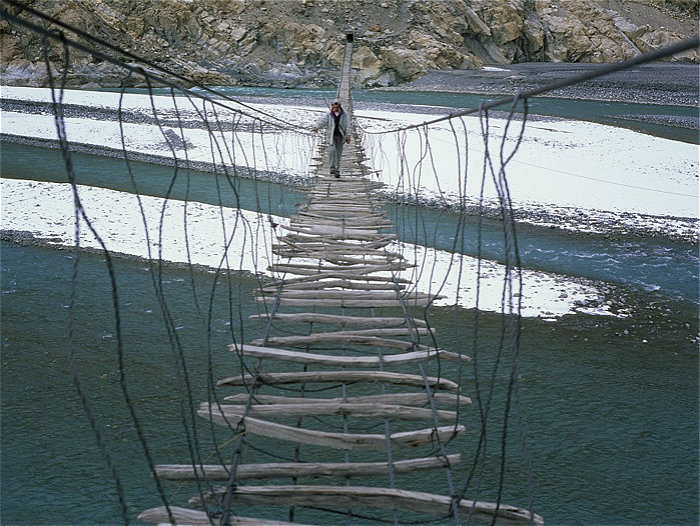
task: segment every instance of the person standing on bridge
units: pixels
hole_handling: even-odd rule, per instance
[[[330,111],[320,118],[313,130],[315,132],[321,128],[328,128],[329,157],[330,173],[338,179],[340,176],[339,169],[342,152],[344,144],[350,142],[350,120],[348,115],[342,108],[340,102],[336,101],[332,105]]]

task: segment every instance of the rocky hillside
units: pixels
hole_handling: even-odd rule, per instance
[[[356,44],[354,59],[358,87],[390,86],[413,80],[432,70],[471,69],[490,64],[529,62],[615,62],[697,34],[698,0],[149,0],[22,0],[24,4],[162,66],[207,85],[312,86],[334,85],[346,33],[353,32]],[[4,20],[0,21],[2,83],[8,85],[44,86],[47,82],[41,37]],[[72,51],[68,77],[71,86],[120,86],[126,75],[108,62]],[[52,69],[62,71],[62,50],[54,40],[49,43],[49,57]],[[697,49],[672,57],[671,60],[698,62]],[[3,3],[10,12],[47,27],[27,12]],[[142,81],[131,77],[127,83],[138,84]],[[68,31],[68,38],[78,38]]]

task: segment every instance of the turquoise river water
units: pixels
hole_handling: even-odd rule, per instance
[[[698,525],[698,247],[654,239],[606,239],[601,236],[564,234],[547,229],[519,229],[523,266],[603,281],[615,301],[624,300],[632,315],[622,318],[575,314],[552,321],[524,318],[519,372],[523,412],[530,456],[535,510],[551,525]],[[0,503],[2,525],[110,525],[122,522],[114,482],[102,459],[73,384],[69,362],[67,325],[74,251],[1,242],[1,372],[2,434]],[[123,484],[132,520],[140,510],[161,504],[120,391],[111,291],[103,255],[84,253],[80,256],[75,336],[79,374]],[[115,258],[128,387],[156,463],[177,463],[186,460],[174,359],[147,262]],[[210,350],[217,378],[239,373],[225,346],[231,342],[231,315],[225,287],[216,287],[209,334],[192,302],[193,287],[205,299],[216,279],[211,273],[166,266],[162,270],[163,290],[184,352],[196,401],[206,399],[206,354]],[[57,151],[2,143],[2,177],[64,181]],[[276,185],[258,185],[258,196],[241,180],[242,206],[288,216],[305,197],[300,191]],[[79,183],[128,191],[118,160],[78,154],[76,166]],[[509,451],[513,450],[504,488],[504,502],[525,507],[527,495],[516,429],[509,431]],[[481,368],[493,364],[500,334],[500,316],[480,313]],[[426,243],[447,249],[455,218],[445,212],[420,210],[432,233]],[[162,195],[167,190],[170,168],[136,163],[143,194]],[[465,344],[454,332],[455,312],[435,308],[431,315],[443,348],[463,348]],[[233,291],[236,319],[254,313],[253,290],[257,282],[250,276],[235,276]],[[216,203],[212,174],[192,173],[190,199]],[[499,226],[484,221],[484,256],[498,258]],[[500,448],[497,422],[504,395],[496,395],[492,450],[487,462],[495,468]],[[165,487],[174,504],[182,504],[195,493],[170,484]],[[479,428],[476,406],[465,409],[467,431]],[[471,328],[476,317],[471,310],[456,313],[458,324]],[[474,397],[473,371],[465,371],[465,394]],[[427,489],[440,489],[441,481],[428,477],[416,483]],[[494,487],[497,477],[496,468],[485,475],[482,487]],[[246,326],[240,340],[257,337],[260,326]],[[476,446],[475,438],[464,443],[462,454],[469,459]],[[458,484],[467,477],[468,462],[454,474]],[[502,394],[507,377],[497,377],[497,391]],[[298,520],[314,520],[313,512],[298,515]],[[387,209],[394,219],[400,213],[389,204]],[[494,498],[492,490],[484,490],[481,498]],[[203,451],[211,447],[203,435]]]

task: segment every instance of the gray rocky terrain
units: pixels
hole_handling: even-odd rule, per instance
[[[290,87],[314,87],[334,85],[346,35],[351,32],[356,40],[354,59],[356,87],[389,87],[420,79],[430,72],[477,70],[488,64],[505,65],[538,62],[588,64],[613,63],[697,35],[698,4],[696,0],[268,0],[155,0],[136,2],[129,0],[22,0],[22,4],[47,14],[123,50],[203,84]],[[3,19],[0,23],[2,84],[9,85],[46,86],[48,81],[41,37]],[[68,67],[68,86],[89,88],[145,84],[136,74],[127,79],[124,72],[109,62],[72,50]],[[42,21],[25,10],[4,1],[3,6],[14,15],[52,29],[61,29],[69,39],[86,42],[74,33]],[[63,72],[63,48],[56,40],[49,40],[48,57],[52,73]],[[698,49],[692,49],[668,58],[677,62],[698,63]],[[130,63],[135,60],[98,45],[99,51]]]

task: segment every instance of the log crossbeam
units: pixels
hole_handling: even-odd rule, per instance
[[[388,462],[321,463],[313,462],[294,462],[286,463],[244,464],[237,466],[236,480],[272,479],[283,478],[360,477],[358,478],[387,476],[390,468]],[[211,465],[197,466],[196,470],[190,465],[156,465],[155,469],[156,475],[164,479],[178,481],[194,481],[198,478],[204,478],[214,481],[225,481],[229,479],[231,466]],[[440,469],[458,464],[461,460],[461,454],[453,454],[446,457],[427,457],[393,462],[392,468],[396,474],[406,474],[421,471]]]
[[[409,491],[387,488],[327,486],[299,486],[239,486],[234,493],[234,505],[243,506],[267,505],[271,502],[292,506],[299,505],[393,509],[431,515],[450,515],[452,503],[452,497],[416,491]],[[545,524],[539,515],[533,515],[526,510],[503,504],[497,505],[493,503],[459,499],[458,504],[460,511],[471,514],[473,521],[489,523],[495,516],[497,524]],[[191,506],[200,506],[204,504],[198,495],[190,500]],[[205,495],[205,501],[214,500],[214,494]],[[221,488],[218,492],[224,492],[226,488]]]

